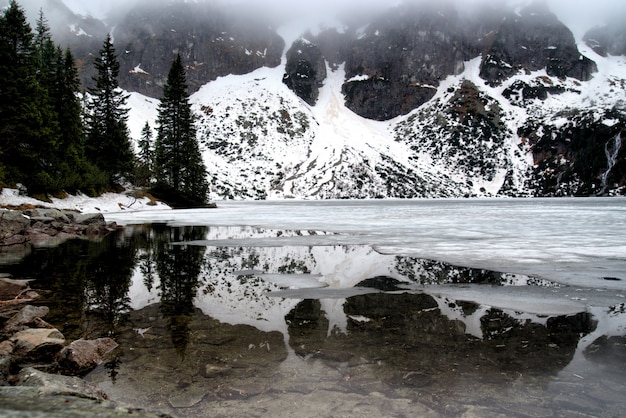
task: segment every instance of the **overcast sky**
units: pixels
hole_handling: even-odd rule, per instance
[[[559,17],[565,23],[579,36],[580,32],[603,22],[606,16],[614,16],[620,13],[626,16],[626,1],[622,0],[546,0],[549,6]],[[257,6],[266,3],[269,10],[274,7],[288,9],[300,6],[309,7],[313,4],[316,9],[328,10],[330,16],[335,10],[348,7],[361,7],[365,4],[376,5],[389,4],[389,1],[375,0],[315,0],[314,2],[301,0],[202,0],[205,1],[238,4],[250,2]],[[127,5],[138,0],[110,0],[106,1],[94,0],[63,0],[71,9],[82,14],[90,14],[95,17],[103,18],[110,9],[117,8],[123,5]],[[526,3],[530,0],[499,0],[504,1],[512,1],[516,3]],[[469,0],[459,0],[466,4]]]

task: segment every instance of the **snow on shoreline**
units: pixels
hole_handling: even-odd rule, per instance
[[[111,193],[106,193],[98,197],[90,197],[83,194],[71,195],[66,198],[51,198],[51,202],[42,201],[19,193],[19,190],[4,188],[0,194],[0,207],[27,205],[32,205],[40,207],[53,208],[64,210],[75,210],[84,213],[109,213],[125,211],[135,211],[158,210],[169,209],[169,206],[161,202],[152,202],[148,197],[138,198],[125,194]]]

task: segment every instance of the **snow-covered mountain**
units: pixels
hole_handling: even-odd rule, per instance
[[[478,3],[471,9],[448,5],[401,4],[375,14],[360,13],[322,26],[245,13],[233,7],[218,8],[201,2],[171,2],[141,4],[110,23],[122,68],[121,84],[131,93],[129,125],[136,140],[146,120],[155,126],[159,92],[174,55],[180,52],[186,62],[193,106],[198,116],[198,130],[214,198],[319,198],[610,195],[626,193],[626,147],[622,147],[622,134],[626,125],[626,67],[624,18],[604,27],[598,26],[579,39],[541,2],[517,8]],[[80,61],[88,74],[89,54],[85,52]],[[91,36],[81,33],[72,40],[77,44]]]

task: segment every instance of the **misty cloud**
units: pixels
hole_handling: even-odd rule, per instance
[[[265,13],[284,19],[300,18],[317,21],[334,18],[339,15],[348,16],[363,12],[370,12],[390,7],[408,1],[417,3],[422,2],[432,4],[432,0],[394,0],[390,2],[382,2],[378,0],[318,0],[314,2],[295,0],[110,0],[105,2],[78,0],[58,0],[63,2],[73,11],[79,14],[105,20],[110,14],[123,13],[141,1],[149,6],[173,2],[205,2],[212,5],[228,7],[235,12],[250,13],[255,16]],[[626,22],[626,3],[622,0],[595,0],[591,2],[587,0],[536,0],[546,2],[551,10],[571,29],[577,39],[581,39],[587,30],[605,23],[610,19],[620,18]],[[40,8],[44,9],[49,0],[17,0],[29,13],[29,19],[33,22]],[[482,3],[493,5],[495,0],[450,0],[463,8]],[[513,7],[526,5],[534,0],[497,0],[504,6]],[[8,0],[0,0],[0,4],[8,4]],[[49,19],[53,16],[45,16]]]
[[[82,15],[88,15],[104,20],[109,14],[123,12],[141,1],[149,5],[153,5],[159,2],[205,2],[214,5],[222,5],[238,10],[256,13],[269,13],[279,17],[333,18],[340,13],[362,11],[373,11],[402,3],[402,0],[396,0],[389,2],[382,2],[378,0],[318,0],[313,2],[298,0],[166,0],[111,0],[107,1],[61,0],[73,11]],[[546,2],[551,10],[557,14],[560,20],[570,27],[576,37],[581,37],[585,31],[595,26],[602,25],[608,19],[619,17],[626,19],[626,3],[621,0],[595,0],[591,2],[587,0],[538,0]],[[18,0],[31,14],[44,6],[49,0]],[[471,3],[484,3],[493,4],[494,0],[452,0],[465,7],[471,7]],[[497,0],[503,5],[525,5],[534,0]],[[414,2],[424,2],[432,4],[430,0],[408,0]],[[9,0],[0,0],[0,4],[6,4]]]

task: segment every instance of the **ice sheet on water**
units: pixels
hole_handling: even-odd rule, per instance
[[[548,316],[571,315],[586,311],[587,305],[578,299],[572,299],[578,296],[569,297],[565,294],[566,290],[559,288],[554,288],[547,292],[545,288],[535,287],[498,287],[482,285],[436,285],[416,286],[408,285],[407,288],[411,288],[417,291],[458,301],[468,301],[495,308]]]
[[[248,226],[301,231],[327,231],[327,235],[310,235],[253,240],[232,238],[228,241],[196,242],[200,245],[264,245],[268,246],[349,244],[370,245],[383,254],[409,256],[437,260],[463,266],[536,276],[572,285],[626,291],[626,198],[576,198],[536,199],[453,199],[417,200],[299,201],[222,202],[218,209],[139,212],[110,214],[106,217],[121,224],[155,222],[165,222],[173,226],[196,225]]]
[[[311,288],[322,288],[328,286],[320,280],[323,275],[301,274],[286,274],[257,274],[257,276],[263,280],[274,284],[282,288],[292,288],[296,289]]]
[[[175,243],[182,245],[191,245],[213,247],[269,247],[302,246],[306,247],[317,246],[346,245],[357,245],[362,243],[361,239],[354,236],[337,234],[329,235],[313,236],[309,235],[305,236],[262,237],[248,237],[240,238],[218,239],[198,240]]]
[[[246,269],[242,270],[238,270],[233,272],[233,275],[238,276],[246,276],[263,274],[263,272],[262,270],[250,269]]]
[[[328,288],[306,289],[292,289],[268,292],[267,295],[271,297],[289,299],[344,299],[355,296],[376,293],[381,293],[381,291],[373,288],[355,287],[351,288]]]

